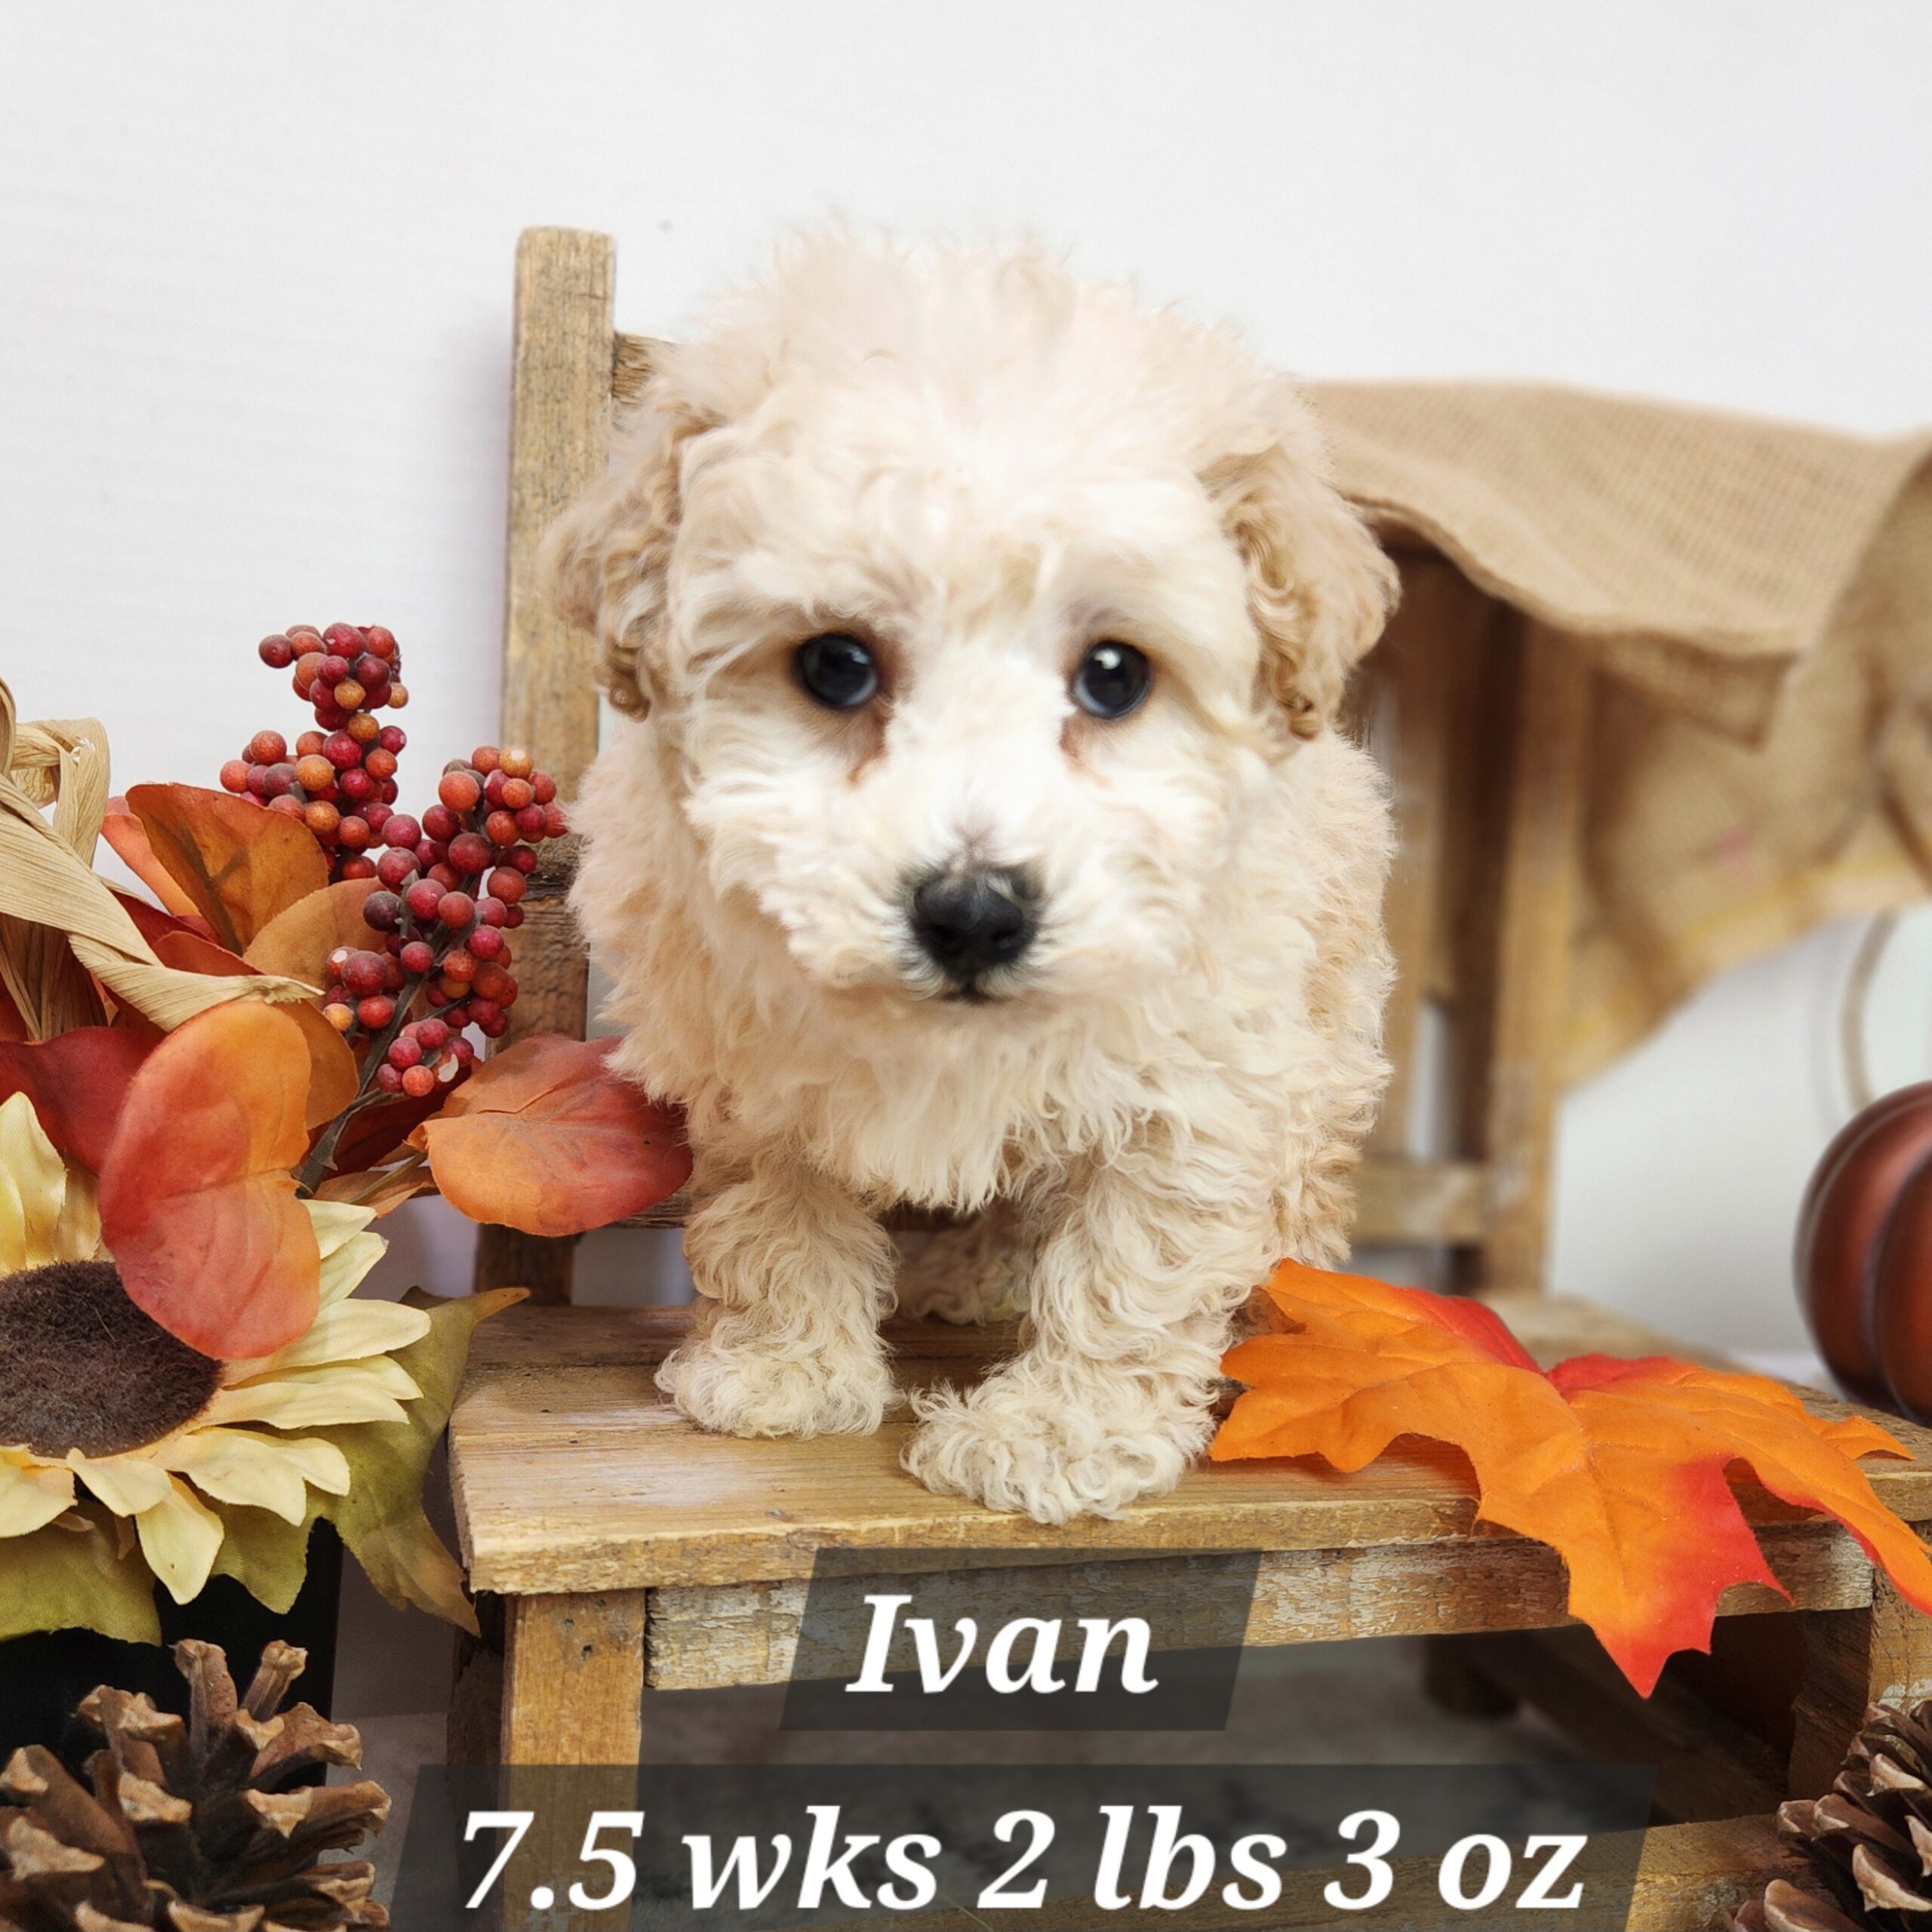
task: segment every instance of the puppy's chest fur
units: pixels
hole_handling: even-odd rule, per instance
[[[1308,746],[1250,814],[1202,902],[1175,971],[1124,975],[1101,995],[1060,1002],[1046,996],[936,1011],[879,995],[838,994],[801,984],[777,931],[752,906],[718,902],[708,884],[703,854],[644,743],[647,728],[631,727],[599,758],[576,817],[589,835],[574,903],[614,984],[605,1013],[627,1030],[618,1063],[649,1089],[685,1105],[697,1155],[733,1161],[777,1148],[879,1199],[969,1211],[1084,1159],[1115,1159],[1168,1123],[1227,1149],[1244,1148],[1259,1171],[1285,1161],[1294,1118],[1321,1083],[1327,1048],[1311,993],[1323,921],[1361,915],[1359,872],[1375,891],[1386,822],[1380,786],[1363,754],[1336,739]]]

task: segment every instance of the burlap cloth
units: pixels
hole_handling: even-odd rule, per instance
[[[1590,765],[1564,1077],[1581,1078],[1624,1050],[1709,977],[1835,917],[1894,907],[1932,888],[1932,433],[1884,441],[1551,389],[1501,386],[1314,384],[1309,392],[1325,422],[1340,485],[1383,526],[1413,531],[1447,555],[1477,585],[1570,638],[1601,669],[1586,752]]]

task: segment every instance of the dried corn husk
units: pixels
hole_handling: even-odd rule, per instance
[[[285,1002],[313,998],[315,989],[283,976],[214,977],[175,971],[160,961],[91,863],[108,794],[109,756],[104,729],[94,719],[17,724],[12,694],[0,680],[0,979],[33,1039],[42,1039],[105,1017],[97,986],[165,1030],[211,1007],[242,998]],[[42,812],[51,803],[51,823]]]

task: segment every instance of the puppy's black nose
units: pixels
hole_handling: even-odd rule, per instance
[[[987,971],[1016,962],[1036,934],[1038,888],[1029,875],[1017,868],[951,868],[930,875],[915,887],[911,899],[911,924],[915,937],[926,954],[949,978],[964,987]]]

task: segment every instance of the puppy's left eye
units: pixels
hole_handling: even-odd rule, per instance
[[[794,658],[795,674],[801,688],[820,704],[836,710],[854,710],[866,703],[878,691],[880,681],[878,665],[871,650],[858,638],[845,633],[826,633],[812,637],[799,646]]]
[[[1072,675],[1071,690],[1075,703],[1091,715],[1103,719],[1118,718],[1134,710],[1145,697],[1152,684],[1152,668],[1146,656],[1134,645],[1113,640],[1103,640],[1090,647]]]

